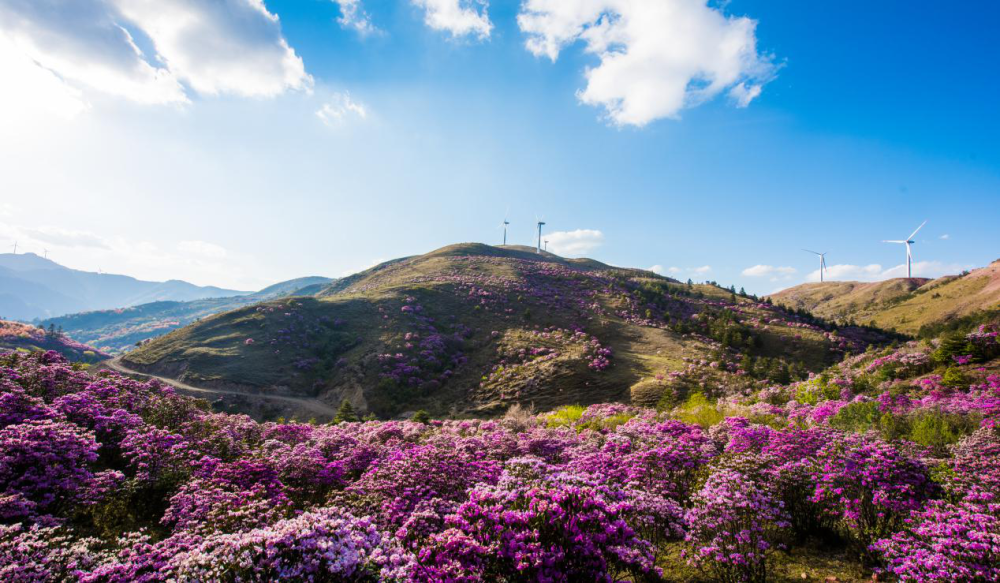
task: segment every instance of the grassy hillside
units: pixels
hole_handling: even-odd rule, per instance
[[[315,296],[275,300],[212,316],[149,342],[124,357],[125,365],[194,384],[317,397],[333,405],[347,397],[357,408],[388,416],[419,409],[440,413],[487,415],[505,410],[515,402],[541,407],[614,401],[667,405],[690,392],[723,385],[749,388],[801,378],[838,360],[845,351],[861,351],[868,343],[886,341],[886,336],[856,327],[836,329],[713,285],[688,285],[641,270],[614,268],[593,260],[564,258],[526,248],[463,244],[383,264],[334,283]]]
[[[303,277],[272,285],[256,293],[231,297],[213,298],[190,301],[158,301],[121,309],[92,311],[73,314],[41,321],[39,325],[46,327],[53,325],[64,330],[68,336],[81,342],[95,346],[110,354],[119,354],[135,347],[137,343],[147,340],[211,315],[275,298],[316,293],[333,280],[322,277]]]
[[[106,359],[109,355],[90,346],[79,343],[56,331],[48,332],[38,327],[18,322],[0,320],[0,349],[16,350],[23,352],[54,351],[58,352],[72,362],[94,363]]]
[[[769,297],[775,302],[795,309],[805,309],[821,317],[842,322],[849,321],[871,323],[885,329],[893,329],[906,333],[931,336],[952,324],[989,317],[990,313],[1000,310],[1000,261],[995,261],[989,266],[956,276],[947,276],[934,280],[902,278],[873,283],[849,282],[834,282],[803,284],[777,293]]]

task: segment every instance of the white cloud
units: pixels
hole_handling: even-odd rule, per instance
[[[219,245],[203,241],[195,240],[190,240],[186,241],[181,241],[178,245],[178,250],[185,253],[204,257],[212,259],[220,259],[225,258],[228,254],[226,249]]]
[[[205,95],[228,94],[259,97],[273,96],[290,89],[308,89],[313,84],[301,60],[283,38],[277,16],[267,11],[262,0],[61,0],[38,2],[25,0],[0,0],[0,65],[5,73],[14,70],[14,80],[4,76],[5,88],[18,92],[20,100],[41,100],[57,113],[68,118],[88,107],[81,90],[94,90],[146,104],[188,104],[188,88]],[[148,55],[138,45],[150,46]],[[25,81],[11,85],[9,81]]]
[[[9,128],[15,125],[29,125],[34,117],[55,117],[65,119],[72,119],[87,109],[89,105],[83,98],[80,91],[70,86],[52,72],[39,66],[10,39],[0,32],[0,79],[3,79],[4,90],[0,92],[0,127]]]
[[[362,36],[367,36],[380,31],[372,24],[370,17],[364,9],[361,0],[331,0],[339,6],[342,15],[338,18],[338,22],[342,27],[353,29]]]
[[[702,275],[706,274],[712,271],[712,267],[709,265],[705,265],[700,267],[691,268],[690,271],[695,274]]]
[[[788,277],[798,272],[795,268],[788,266],[775,266],[759,264],[745,269],[741,272],[743,276],[758,277]]]
[[[368,114],[367,109],[365,105],[351,99],[349,92],[340,93],[334,93],[329,101],[322,106],[315,114],[326,124],[330,126],[335,126],[343,123],[352,117],[366,119]]]
[[[942,240],[946,240],[950,239],[950,235],[948,234],[942,234],[939,238]]]
[[[453,38],[468,36],[474,36],[481,40],[489,38],[493,26],[488,16],[488,2],[484,0],[411,0],[413,5],[423,9],[425,13],[424,21],[427,26],[435,30],[449,32]]]
[[[542,238],[548,241],[548,249],[552,252],[561,255],[568,256],[581,255],[587,253],[600,246],[604,243],[604,235],[600,230],[578,229],[573,231],[558,231],[544,234]]]
[[[547,56],[554,62],[563,48],[577,41],[583,41],[586,52],[597,55],[601,63],[585,71],[586,87],[577,94],[582,103],[604,108],[612,122],[618,125],[643,126],[657,119],[677,116],[682,109],[700,104],[727,90],[737,105],[743,107],[760,94],[761,86],[774,76],[776,69],[770,56],[759,54],[756,46],[755,21],[745,17],[729,17],[703,0],[525,0],[518,18],[519,27],[529,37],[525,45],[535,56]]]
[[[667,269],[668,273],[674,274],[678,274],[682,271],[679,267],[673,266],[672,266]]]
[[[665,271],[664,270],[663,266],[657,264],[647,268],[647,271],[650,271],[657,274],[661,274]]]
[[[824,275],[824,281],[880,281],[888,279],[906,277],[906,265],[902,264],[885,269],[879,264],[871,264],[864,266],[845,264],[829,265]],[[922,261],[912,264],[912,272],[914,277],[936,278],[944,275],[957,274],[966,269],[970,269],[974,266],[954,263],[945,263],[938,261]],[[818,269],[806,275],[806,282],[816,282],[820,280]]]

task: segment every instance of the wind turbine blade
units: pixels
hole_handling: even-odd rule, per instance
[[[904,244],[907,242],[903,240],[884,240],[881,242],[886,243],[895,243]]]
[[[927,221],[926,219],[907,239],[912,240],[919,230],[920,230],[926,225]]]
[[[805,249],[801,249],[804,251],[818,255],[822,255],[819,253],[811,250]]]

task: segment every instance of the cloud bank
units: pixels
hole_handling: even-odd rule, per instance
[[[745,107],[761,93],[762,86],[775,76],[776,68],[771,57],[758,52],[756,44],[756,21],[745,17],[727,17],[720,9],[709,6],[706,0],[525,0],[518,18],[519,27],[528,37],[526,48],[535,55],[548,57],[554,62],[564,48],[578,41],[582,42],[585,51],[598,57],[600,64],[585,71],[586,87],[577,93],[581,103],[604,108],[610,120],[617,125],[643,126],[657,119],[676,117],[683,108],[695,106],[726,91],[737,106]]]
[[[578,229],[573,231],[559,231],[543,234],[543,240],[548,240],[548,250],[559,255],[570,256],[578,256],[592,251],[604,243],[604,235],[600,230]]]
[[[488,15],[488,3],[484,0],[411,0],[412,4],[424,11],[424,21],[427,26],[435,30],[447,32],[454,38],[463,37],[474,37],[480,40],[489,39],[493,26]]]
[[[144,104],[156,105],[189,103],[191,94],[271,97],[289,90],[308,89],[312,84],[301,59],[284,39],[277,16],[269,12],[260,0],[0,0],[0,65],[9,91],[21,93],[21,99],[40,100],[64,115],[80,111],[88,105],[80,90],[100,92]]]

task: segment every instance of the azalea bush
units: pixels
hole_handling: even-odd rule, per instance
[[[720,387],[690,394],[684,405],[663,411],[623,404],[572,406],[536,414],[520,408],[496,420],[357,421],[355,417],[328,424],[258,422],[246,416],[217,413],[157,382],[78,370],[56,353],[0,353],[0,580],[104,583],[187,581],[655,581],[697,569],[711,581],[760,581],[772,578],[787,552],[808,552],[816,545],[850,545],[869,570],[904,580],[995,581],[1000,494],[1000,377],[970,368],[968,386],[951,388],[923,369],[893,368],[909,378],[869,382],[887,363],[920,362],[919,358],[892,357],[892,350],[860,353],[820,376],[787,385]],[[592,338],[551,330],[579,340],[579,355],[594,355]],[[501,299],[476,293],[482,309],[502,309]],[[894,351],[927,353],[935,348],[906,345]],[[403,302],[417,319],[419,302]]]

